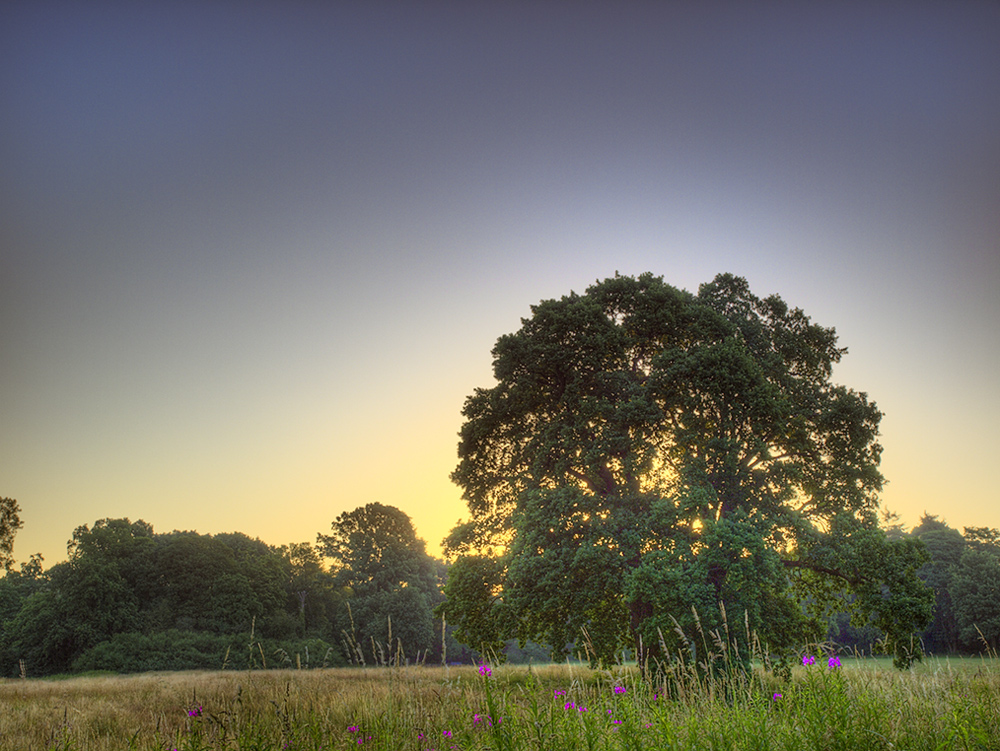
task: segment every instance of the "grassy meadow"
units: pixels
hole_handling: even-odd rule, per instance
[[[400,667],[159,673],[124,676],[86,676],[61,679],[7,679],[0,683],[0,749],[155,749],[159,751],[213,749],[317,751],[321,749],[490,749],[494,751],[600,749],[1000,749],[1000,661],[995,658],[930,659],[909,672],[896,672],[887,660],[841,658],[841,667],[830,668],[824,656],[810,666],[796,666],[788,683],[763,673],[707,680],[692,671],[674,676],[668,695],[643,683],[634,666],[599,672],[575,665],[470,667]]]

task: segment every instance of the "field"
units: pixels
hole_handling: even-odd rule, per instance
[[[894,671],[886,661],[842,658],[842,666],[831,668],[822,656],[811,666],[797,666],[789,683],[759,672],[733,679],[706,680],[693,672],[673,682],[669,697],[643,683],[634,667],[597,672],[577,666],[422,667],[238,672],[207,672],[75,677],[60,680],[8,679],[0,683],[0,749],[155,749],[159,751],[213,749],[317,751],[321,749],[490,749],[497,751],[532,749],[622,749],[1000,749],[1000,662],[996,658],[932,659],[905,674]]]

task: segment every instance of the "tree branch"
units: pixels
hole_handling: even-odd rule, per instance
[[[792,560],[782,560],[783,566],[787,568],[802,568],[837,577],[845,581],[853,586],[861,583],[863,580],[856,576],[852,577],[840,571],[799,559]]]

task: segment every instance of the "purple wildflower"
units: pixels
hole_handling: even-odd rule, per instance
[[[837,656],[831,656],[828,661],[828,668],[831,670],[841,667],[841,662]]]
[[[816,660],[815,656],[809,655],[804,655],[802,659],[803,666],[811,666],[815,664]]]

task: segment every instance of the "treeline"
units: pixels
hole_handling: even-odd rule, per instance
[[[890,519],[887,528],[888,536],[916,538],[922,542],[930,560],[919,569],[918,576],[934,591],[935,601],[933,620],[920,636],[924,649],[931,654],[950,654],[994,652],[1000,651],[1000,530],[984,527],[966,527],[960,532],[935,516],[925,513],[918,524],[908,533]],[[884,636],[872,626],[851,624],[849,613],[837,613],[831,622],[828,638],[844,646],[866,652]]]
[[[432,614],[440,600],[446,565],[427,554],[407,515],[394,507],[371,504],[337,517],[329,535],[318,535],[316,544],[299,543],[275,547],[240,533],[210,535],[187,531],[157,533],[144,520],[104,519],[75,529],[68,546],[68,560],[45,570],[38,555],[0,578],[0,675],[42,675],[89,670],[133,671],[363,664],[409,661],[471,660],[471,652],[442,632],[444,624]]]
[[[76,528],[68,545],[68,560],[46,570],[37,554],[15,569],[9,555],[14,532],[20,527],[16,503],[6,498],[0,512],[0,558],[8,570],[0,580],[0,676],[41,675],[97,670],[124,672],[195,669],[341,666],[351,664],[470,662],[479,656],[451,636],[451,628],[433,614],[442,601],[448,565],[428,554],[405,512],[376,502],[342,514],[314,542],[272,546],[237,532],[211,535],[188,531],[157,533],[143,520],[105,519]],[[934,620],[920,638],[930,654],[971,653],[1000,649],[1000,530],[969,526],[962,532],[927,514],[910,533],[889,522],[887,534],[919,539],[930,557],[918,574],[935,592]],[[848,611],[832,615],[828,638],[844,647],[869,652],[883,635],[871,626],[852,624]],[[548,659],[548,649],[531,643],[524,649],[508,642],[507,658],[515,661]]]

